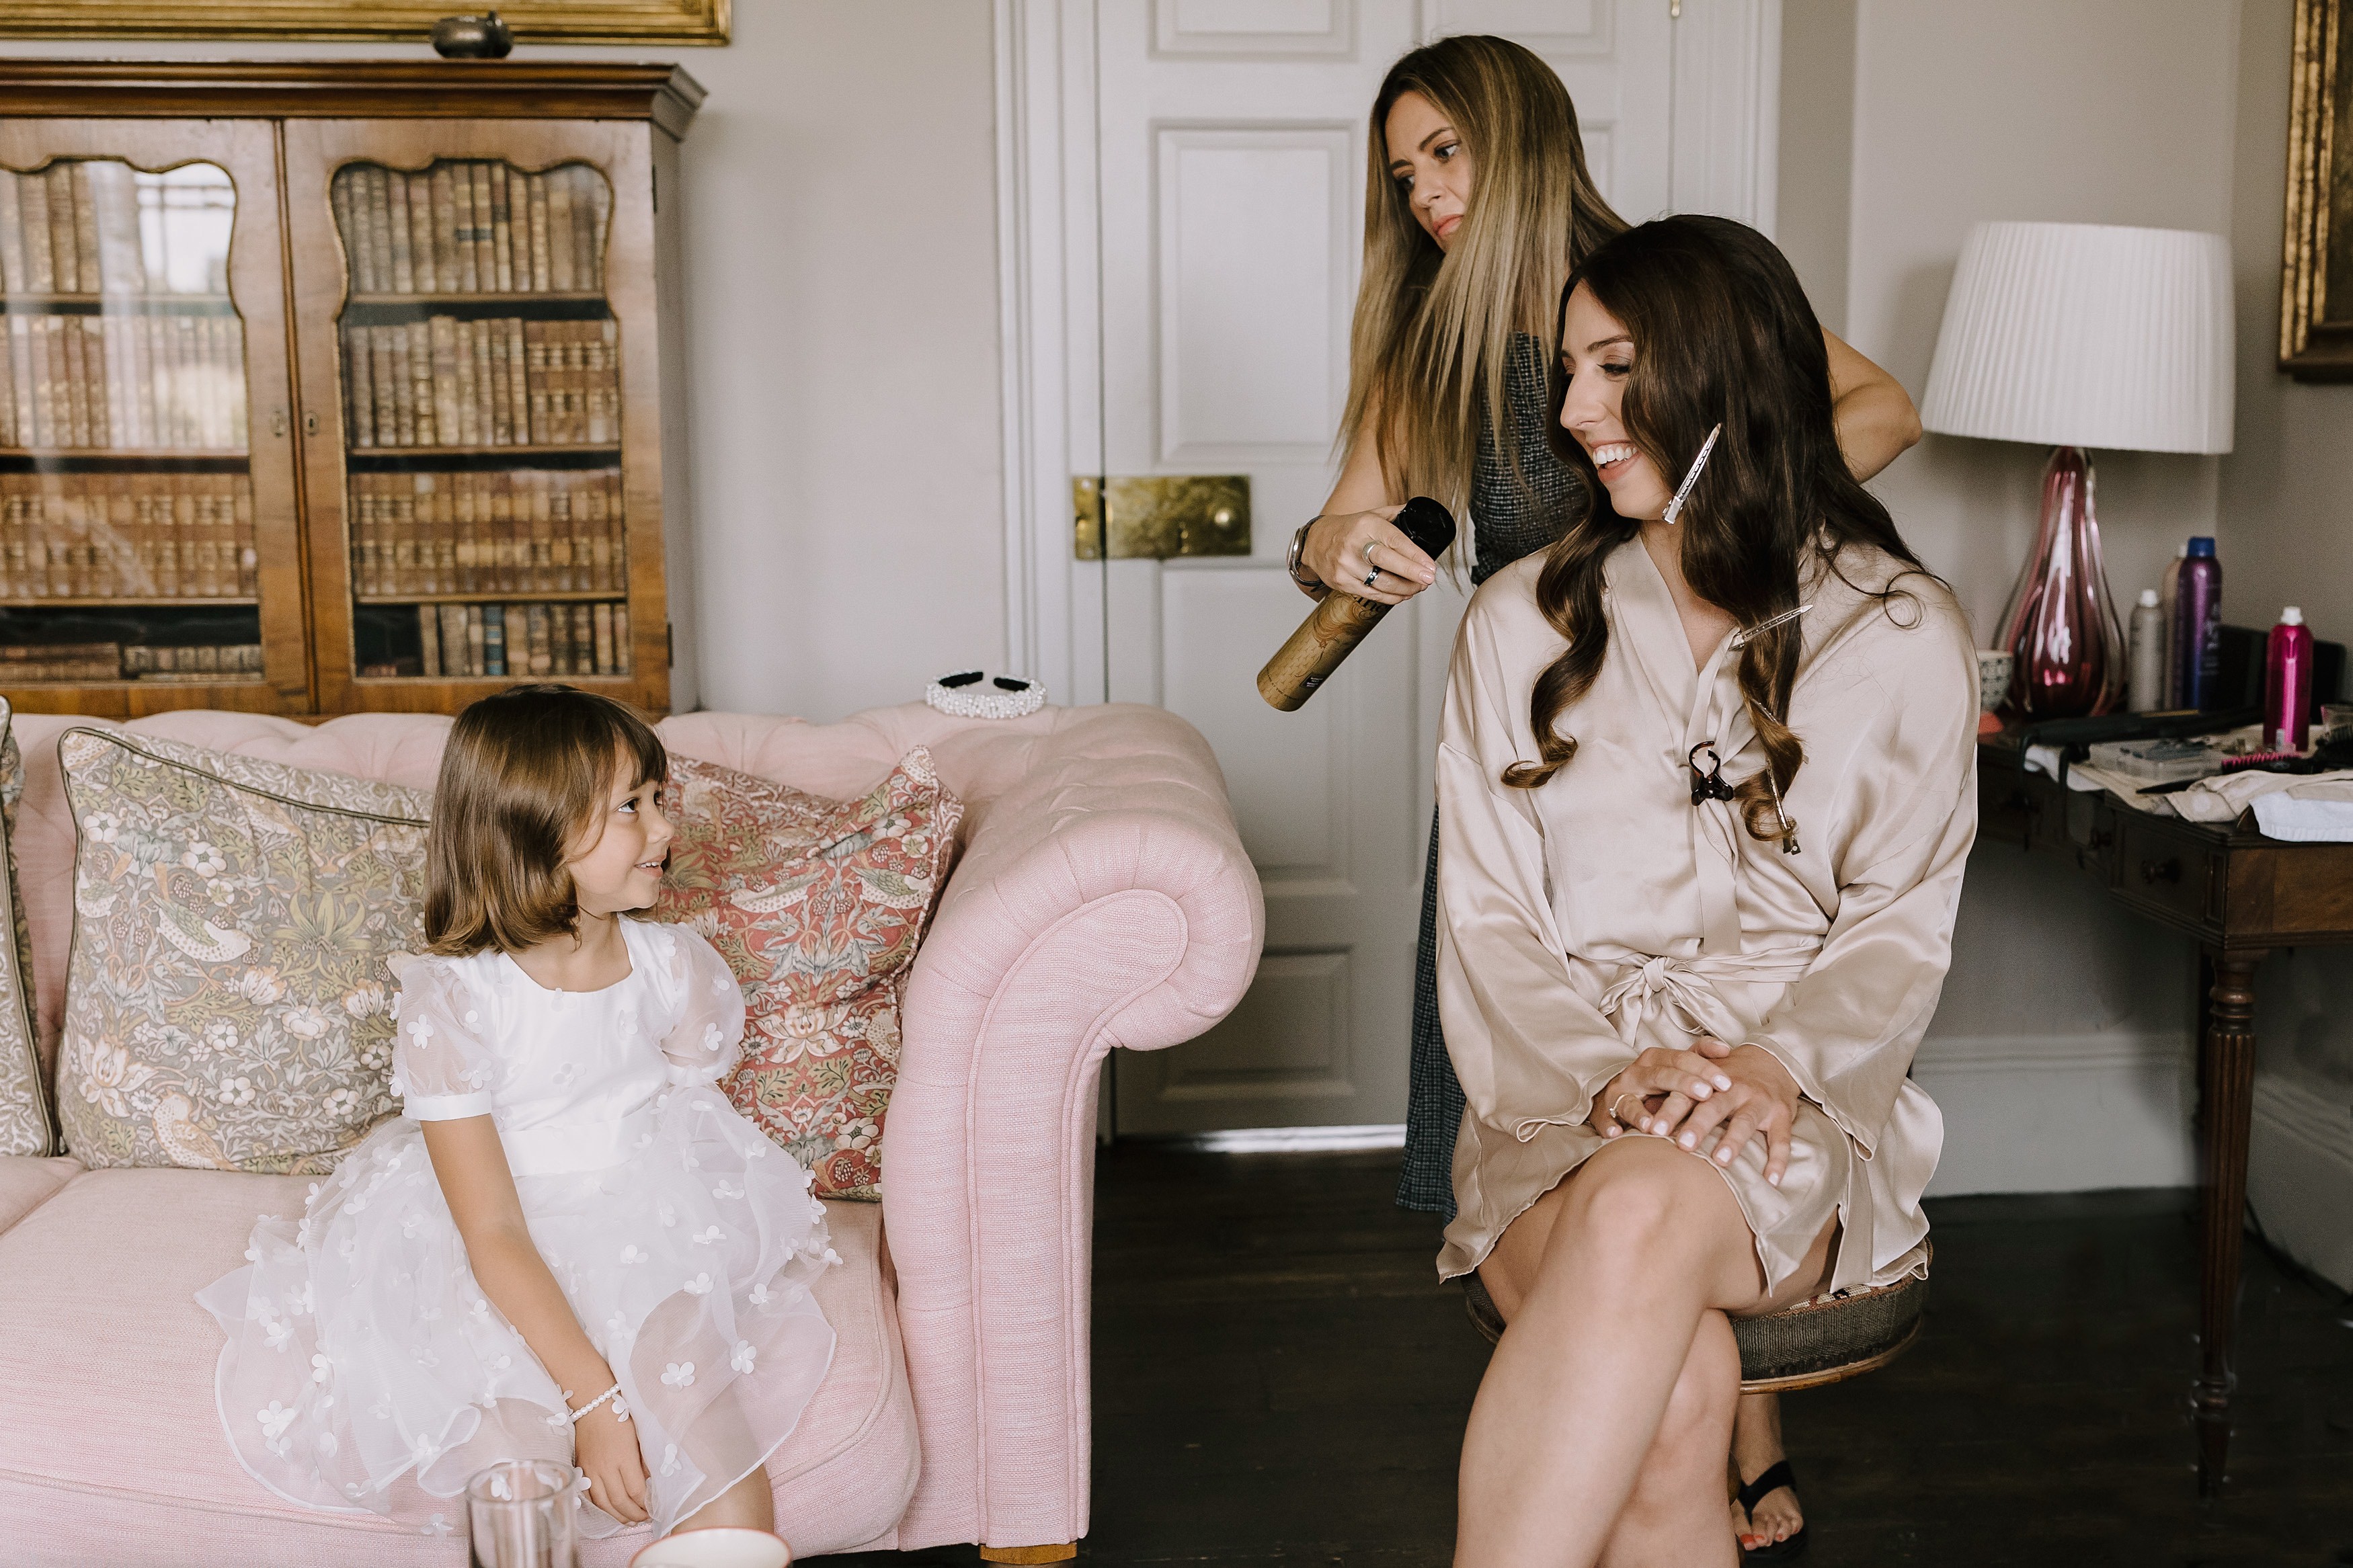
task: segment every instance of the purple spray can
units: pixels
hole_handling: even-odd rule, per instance
[[[2180,566],[2170,647],[2179,682],[2179,707],[2202,710],[2216,703],[2220,658],[2221,573],[2211,536],[2192,536]]]

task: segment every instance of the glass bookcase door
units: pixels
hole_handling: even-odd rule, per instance
[[[222,163],[203,159],[149,168],[127,156],[62,155],[0,168],[0,689],[137,687],[90,710],[142,711],[197,700],[176,687],[248,687],[226,704],[269,709],[283,701],[266,683],[261,559],[248,389],[250,322],[231,289],[231,258],[246,225],[259,226],[269,273],[279,269],[274,212],[253,216],[254,197]],[[291,503],[280,453],[279,462],[275,500]],[[21,137],[40,122],[18,121],[11,132]]]
[[[335,171],[328,190],[350,287],[336,325],[353,673],[360,680],[626,678],[631,673],[620,408],[621,329],[605,292],[605,257],[614,195],[607,174],[584,161],[530,170],[501,159],[441,159],[414,169],[353,161]]]

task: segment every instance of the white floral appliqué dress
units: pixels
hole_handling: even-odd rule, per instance
[[[470,1476],[501,1458],[573,1459],[565,1394],[479,1286],[424,1146],[421,1121],[491,1115],[535,1245],[622,1387],[648,1468],[654,1524],[664,1532],[762,1463],[791,1432],[829,1366],[835,1338],[809,1289],[835,1256],[807,1172],[734,1110],[712,1085],[737,1059],[745,1010],[733,976],[708,942],[686,929],[623,920],[631,974],[596,993],[550,992],[501,952],[414,961],[404,975],[391,1085],[406,1113],[381,1125],[311,1195],[301,1220],[264,1216],[239,1268],[198,1294],[229,1335],[216,1373],[219,1411],[236,1453],[272,1492],[309,1507],[383,1514],[427,1531],[463,1527],[459,1496]],[[608,1535],[621,1524],[584,1501],[583,1531]]]

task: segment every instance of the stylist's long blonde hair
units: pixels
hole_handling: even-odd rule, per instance
[[[1350,389],[1342,436],[1349,448],[1370,435],[1393,496],[1430,495],[1460,511],[1469,493],[1482,413],[1514,473],[1520,470],[1503,374],[1514,331],[1536,334],[1551,364],[1557,293],[1572,268],[1598,246],[1627,226],[1602,199],[1589,176],[1572,101],[1556,71],[1524,47],[1493,36],[1459,36],[1439,40],[1404,55],[1390,69],[1371,109],[1363,275],[1352,328]],[[1406,193],[1389,174],[1385,125],[1392,105],[1407,91],[1420,92],[1448,119],[1473,158],[1473,190],[1451,252],[1443,252],[1413,216]]]

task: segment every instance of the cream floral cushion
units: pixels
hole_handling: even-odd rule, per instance
[[[57,1091],[68,1151],[90,1165],[195,1166],[281,1173],[322,1173],[395,1106],[387,1088],[392,1031],[387,954],[419,948],[429,795],[425,792],[116,731],[76,728],[60,738],[59,754],[77,828],[75,919]]]
[[[12,710],[0,698],[0,861],[5,861],[5,887],[0,887],[0,900],[5,900],[11,939],[0,944],[0,1155],[46,1155],[53,1151],[56,1140],[31,1020],[29,928],[18,892],[13,838],[17,808],[24,791],[26,775],[19,748],[12,731]]]

